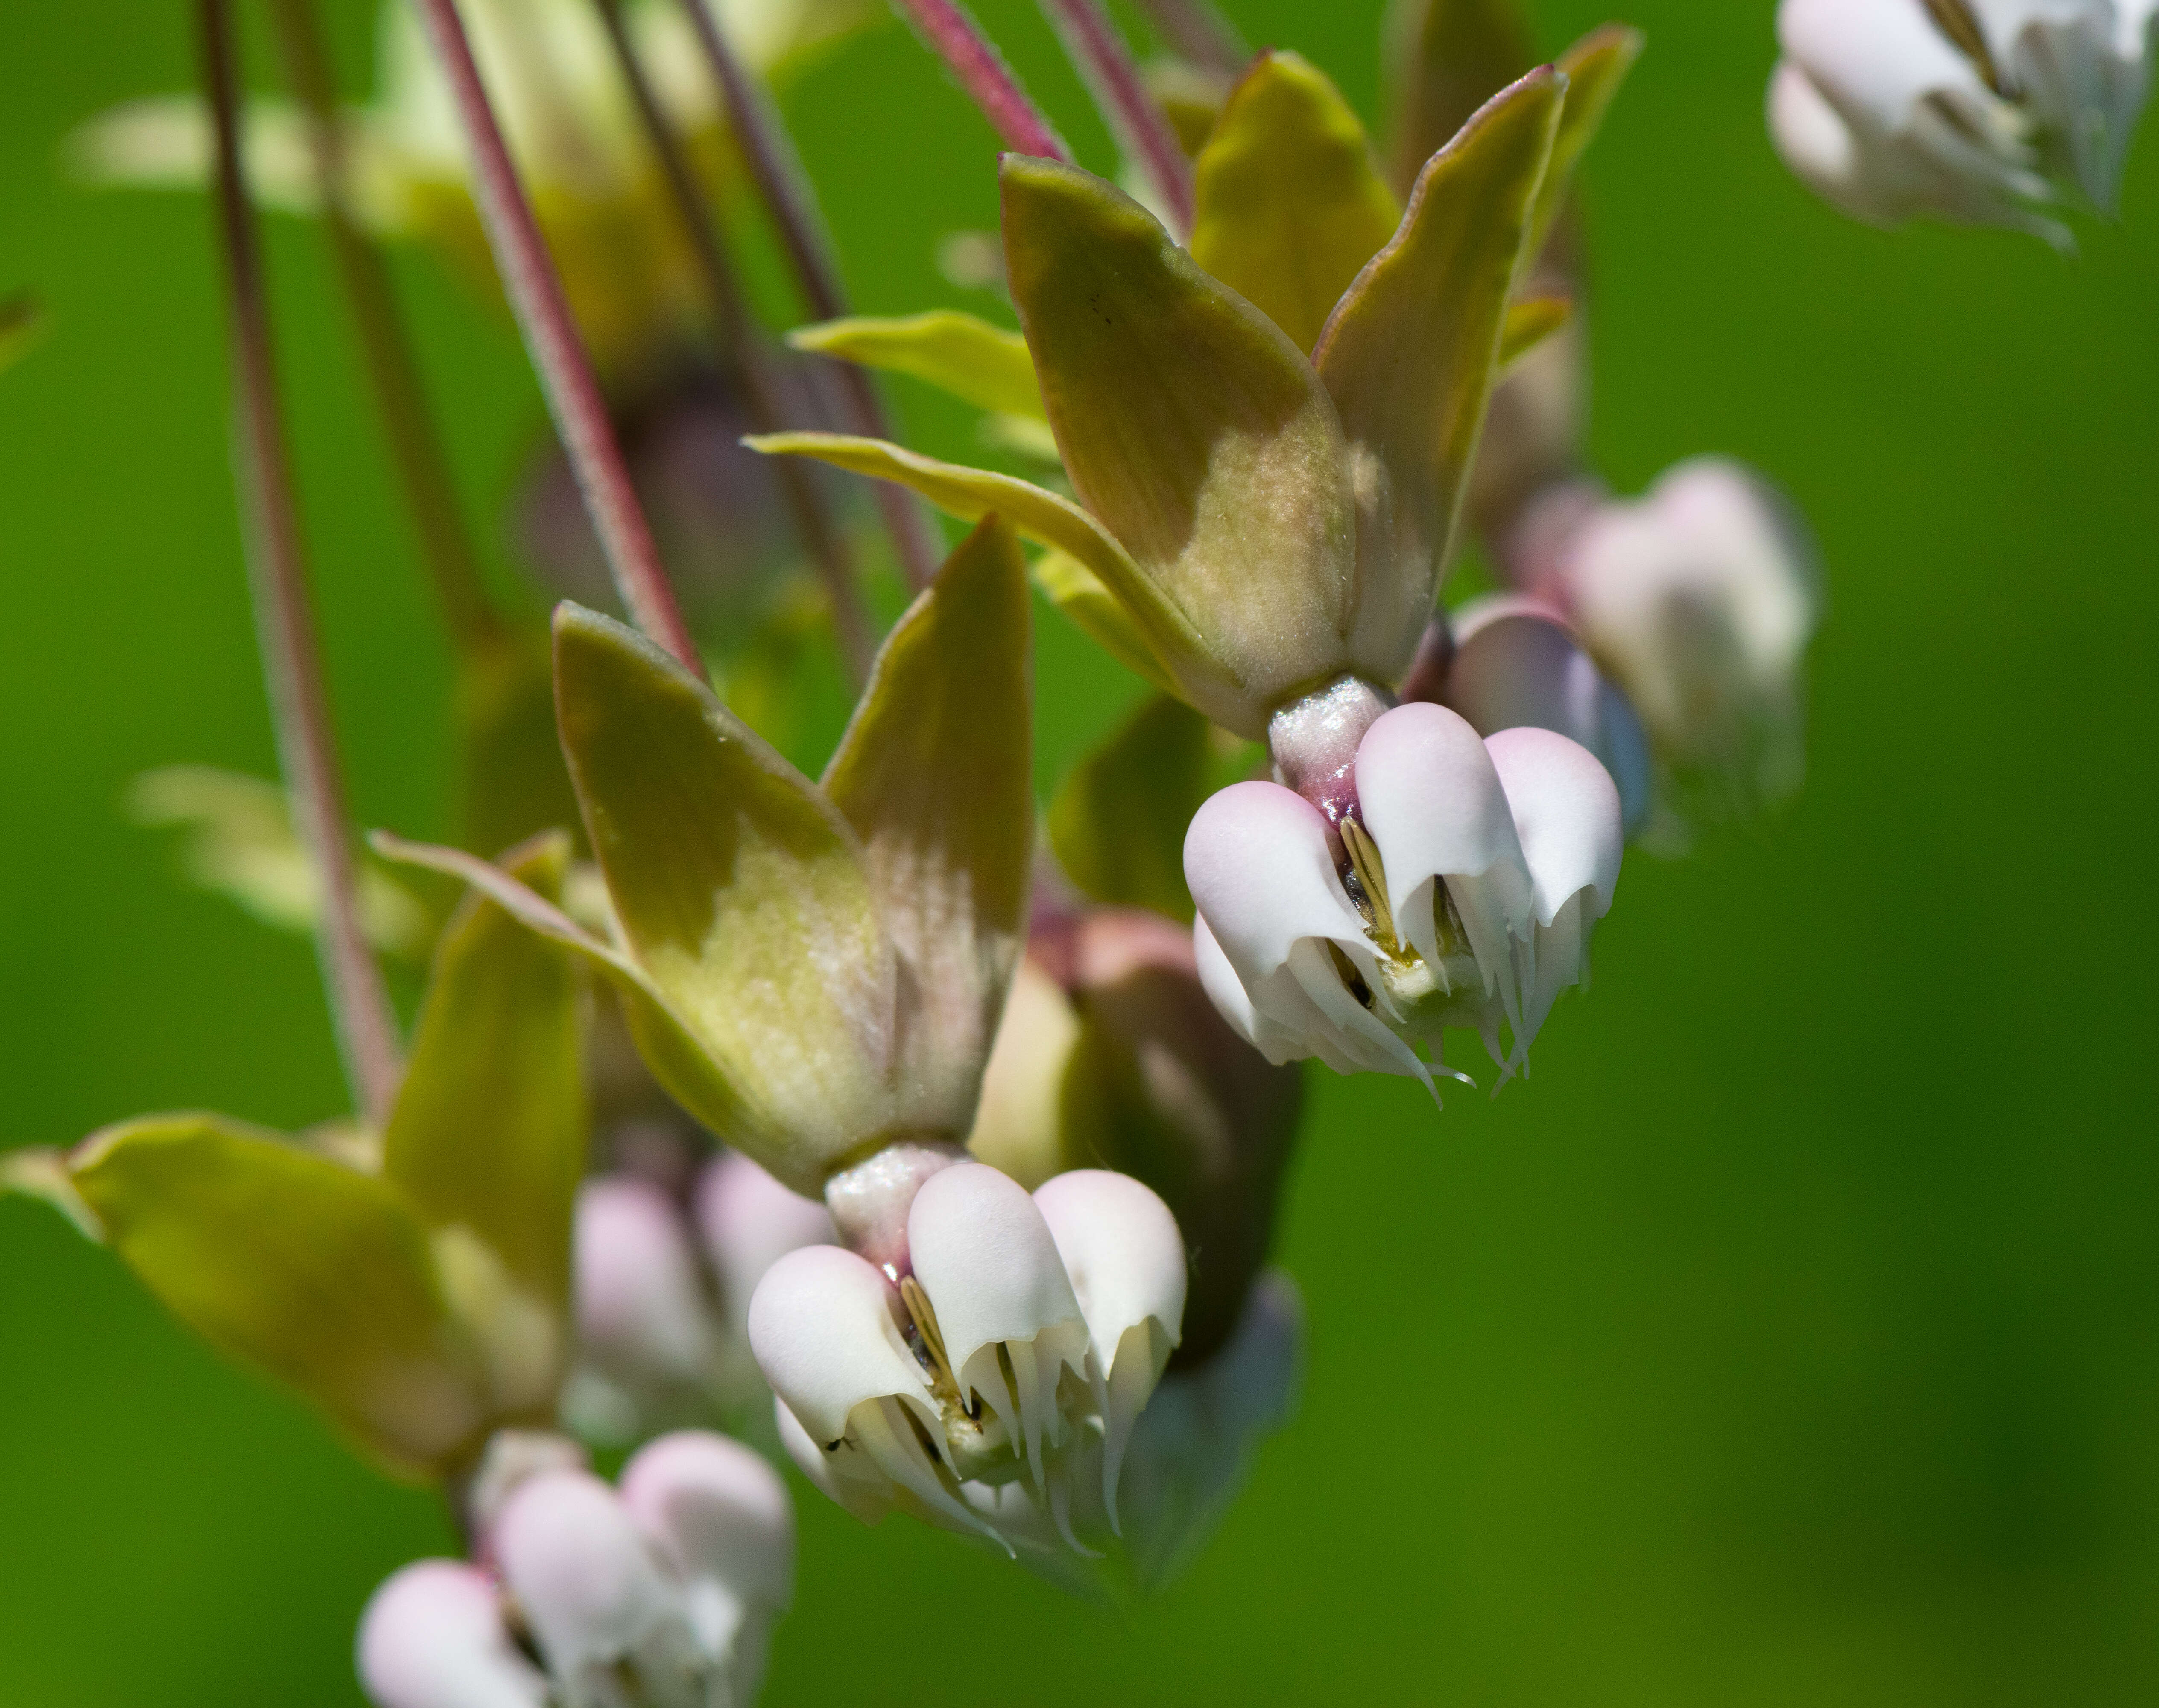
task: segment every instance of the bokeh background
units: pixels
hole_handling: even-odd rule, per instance
[[[1130,1619],[1079,1605],[954,1540],[895,1522],[874,1533],[805,1498],[799,1609],[780,1629],[768,1703],[1302,1701],[1656,1705],[2133,1703],[2159,1697],[2159,1132],[2153,1118],[2155,617],[2159,619],[2159,189],[2140,149],[2120,227],[2087,223],[2078,261],[2006,235],[1858,230],[1808,199],[1774,162],[1759,115],[1774,44],[1767,1],[1635,0],[1650,48],[1587,165],[1600,461],[1623,490],[1705,449],[1747,457],[1789,488],[1820,531],[1832,600],[1814,658],[1810,776],[1795,810],[1677,864],[1631,858],[1587,996],[1568,998],[1540,1043],[1534,1077],[1496,1100],[1321,1074],[1281,1248],[1311,1306],[1303,1407],[1188,1580]],[[342,1097],[309,952],[182,886],[168,846],[122,820],[126,779],[159,763],[272,766],[225,459],[221,324],[204,205],[184,196],[85,194],[61,181],[55,145],[92,111],[189,79],[188,8],[84,0],[13,9],[0,77],[0,286],[36,285],[55,325],[0,392],[0,1143],[58,1143],[143,1109],[208,1105],[287,1126],[333,1114]],[[349,1648],[364,1596],[395,1565],[448,1541],[431,1499],[374,1478],[296,1404],[225,1366],[171,1324],[113,1262],[38,1204],[0,1202],[0,1700],[62,1706],[358,1702]],[[361,816],[424,836],[447,827],[440,730],[448,666],[313,231],[280,222],[270,249],[335,698]],[[847,45],[790,99],[863,308],[894,313],[958,298],[932,265],[937,234],[993,220],[990,135],[902,30]],[[400,266],[475,517],[495,519],[540,414],[510,332],[422,258]],[[1252,39],[1306,49],[1369,112],[1380,81],[1375,0],[1231,0]],[[1044,783],[1136,689],[1050,619],[1039,644]],[[1109,149],[1026,0],[979,8],[1095,168]],[[964,413],[901,390],[914,441],[947,456],[973,449]],[[372,44],[370,0],[338,0],[339,43],[357,86]],[[1609,14],[1591,0],[1537,0],[1551,50]]]

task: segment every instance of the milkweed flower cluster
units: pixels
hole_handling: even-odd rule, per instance
[[[1919,214],[1960,223],[2009,226],[2066,246],[2070,233],[2052,210],[2072,194],[2105,212],[2115,210],[2130,140],[2148,92],[2155,18],[2153,0],[1783,0],[1777,14],[1780,58],[1768,96],[1771,135],[1790,169],[1827,201],[1865,222],[1892,226]]]

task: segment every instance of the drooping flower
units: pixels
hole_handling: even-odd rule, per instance
[[[783,1408],[782,1436],[820,1488],[869,1522],[896,1509],[1017,1549],[1059,1533],[1077,1547],[1070,1526],[1075,1467],[1083,1467],[1101,1502],[1113,1513],[1126,1446],[1180,1335],[1186,1289],[1185,1247],[1167,1206],[1137,1181],[1103,1170],[1061,1173],[1031,1195],[997,1168],[961,1162],[929,1177],[913,1198],[906,1229],[913,1269],[898,1281],[905,1326],[884,1276],[864,1259],[839,1249],[810,1248],[783,1257],[760,1283],[750,1314],[751,1344]]]
[[[1792,510],[1758,474],[1728,459],[1700,457],[1669,469],[1639,500],[1608,499],[1577,510],[1557,532],[1535,586],[1563,611],[1590,652],[1639,715],[1655,753],[1662,836],[1681,840],[1688,824],[1743,816],[1788,798],[1798,787],[1804,763],[1802,664],[1819,615],[1818,575],[1812,546]]]
[[[763,1672],[769,1630],[791,1598],[794,1544],[792,1514],[780,1480],[758,1455],[722,1436],[688,1431],[656,1439],[631,1458],[615,1487],[582,1469],[556,1465],[524,1477],[488,1517],[479,1543],[483,1564],[430,1559],[404,1567],[379,1587],[363,1616],[357,1652],[362,1682],[378,1708],[736,1708],[753,1700]],[[535,1666],[515,1639],[521,1634],[544,1668]]]
[[[2013,227],[2066,246],[2068,231],[2044,210],[2071,186],[2100,210],[2114,208],[2130,137],[2146,96],[2155,8],[2151,0],[1783,0],[1777,19],[1782,57],[1770,82],[1770,133],[1789,167],[1825,199],[1866,222],[1892,226],[1915,215]]]
[[[1267,781],[1239,784],[1214,797],[1193,820],[1185,850],[1187,878],[1199,910],[1199,973],[1219,1009],[1271,1061],[1316,1056],[1339,1072],[1375,1071],[1432,1079],[1413,1044],[1425,1044],[1437,1064],[1445,1027],[1473,1028],[1509,1073],[1518,1069],[1559,991],[1586,977],[1588,929],[1610,908],[1623,843],[1619,792],[1605,769],[1581,745],[1548,730],[1514,727],[1486,739],[1446,706],[1411,702],[1364,724],[1334,822],[1298,792]]]

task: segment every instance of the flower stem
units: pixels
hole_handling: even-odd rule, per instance
[[[729,126],[815,318],[838,319],[851,313],[828,230],[818,208],[815,191],[789,135],[766,94],[736,55],[707,0],[681,0],[715,80],[721,89]],[[919,592],[933,581],[943,553],[920,500],[896,484],[872,482],[896,556],[910,585]],[[832,363],[860,433],[887,440],[893,436],[884,406],[868,371],[855,363]]]
[[[367,372],[394,463],[448,627],[462,651],[470,653],[499,641],[505,630],[489,595],[473,540],[463,519],[412,349],[381,253],[361,230],[351,210],[349,164],[332,71],[313,0],[271,0],[270,10],[286,81],[303,108],[333,256],[362,346]]]
[[[321,878],[318,947],[331,1012],[349,1080],[360,1111],[379,1129],[389,1113],[401,1070],[393,1013],[360,924],[354,851],[324,686],[278,396],[263,273],[242,163],[240,105],[229,0],[198,0],[204,80],[215,123],[219,231],[227,275],[236,422],[236,455],[254,608],[282,767],[293,798],[295,819]]]
[[[893,0],[926,45],[941,59],[1007,147],[1023,154],[1071,161],[1072,153],[1026,93],[1001,54],[957,0]]]
[[[1189,232],[1193,215],[1193,168],[1162,106],[1147,89],[1125,42],[1097,0],[1040,0],[1122,151],[1147,173],[1176,232]]]
[[[1138,0],[1139,5],[1166,45],[1178,56],[1202,68],[1234,76],[1241,71],[1252,58],[1251,50],[1239,31],[1210,0]]]
[[[769,355],[760,342],[738,277],[722,242],[698,184],[629,36],[619,0],[595,0],[621,70],[660,165],[711,297],[718,335],[735,361],[748,413],[757,432],[774,432],[787,427],[779,400],[779,388]],[[829,602],[843,660],[857,691],[867,682],[874,647],[872,623],[846,541],[805,464],[795,458],[779,458],[774,468],[798,534],[815,563]]]
[[[586,351],[566,301],[560,279],[513,163],[477,66],[454,0],[415,0],[465,130],[473,159],[474,193],[495,262],[624,604],[639,629],[694,671],[702,674],[695,644],[670,587]]]

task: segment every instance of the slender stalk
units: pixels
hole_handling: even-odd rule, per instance
[[[1097,0],[1041,0],[1041,4],[1094,96],[1098,106],[1123,151],[1145,170],[1178,232],[1189,232],[1193,217],[1193,168],[1162,107],[1146,85],[1125,42]]]
[[[731,131],[787,253],[800,287],[814,317],[823,321],[841,318],[851,313],[830,236],[811,183],[768,95],[735,54],[707,0],[681,0],[715,80],[720,87]],[[942,553],[922,505],[911,493],[889,482],[872,483],[895,554],[909,583],[919,592],[935,577]],[[855,363],[833,363],[857,431],[867,437],[889,439],[893,435],[883,401],[867,370]]]
[[[313,0],[271,0],[270,9],[286,82],[306,114],[308,135],[334,261],[361,343],[366,370],[395,465],[447,624],[462,650],[471,651],[500,639],[505,629],[489,598],[475,547],[463,516],[417,361],[381,251],[362,231],[352,212],[348,158],[329,60]]]
[[[1251,50],[1240,32],[1210,0],[1138,0],[1138,3],[1164,44],[1177,55],[1207,70],[1233,75],[1241,71],[1252,58]]]
[[[466,132],[474,165],[474,190],[496,264],[619,594],[637,626],[693,670],[702,674],[695,645],[665,576],[589,360],[563,294],[562,284],[513,163],[477,66],[454,0],[415,0]]]
[[[242,163],[240,102],[229,0],[198,0],[198,17],[205,90],[215,121],[219,233],[227,272],[238,483],[247,532],[251,586],[273,722],[296,821],[321,877],[318,946],[333,1020],[355,1103],[379,1129],[396,1095],[401,1065],[392,1010],[360,924],[353,845],[324,686],[279,401],[265,282]]]
[[[1007,146],[1020,153],[1070,161],[1072,153],[1026,93],[1001,54],[957,0],[893,0],[893,4],[911,23],[922,40],[945,65]]]
[[[748,410],[758,432],[772,432],[785,427],[773,363],[759,340],[738,278],[712,220],[702,189],[673,132],[624,26],[619,0],[595,0],[633,100],[647,132],[711,295],[720,339],[736,360]],[[783,457],[772,462],[799,536],[815,564],[831,608],[840,649],[857,689],[866,683],[874,649],[871,621],[848,549],[805,463]]]

